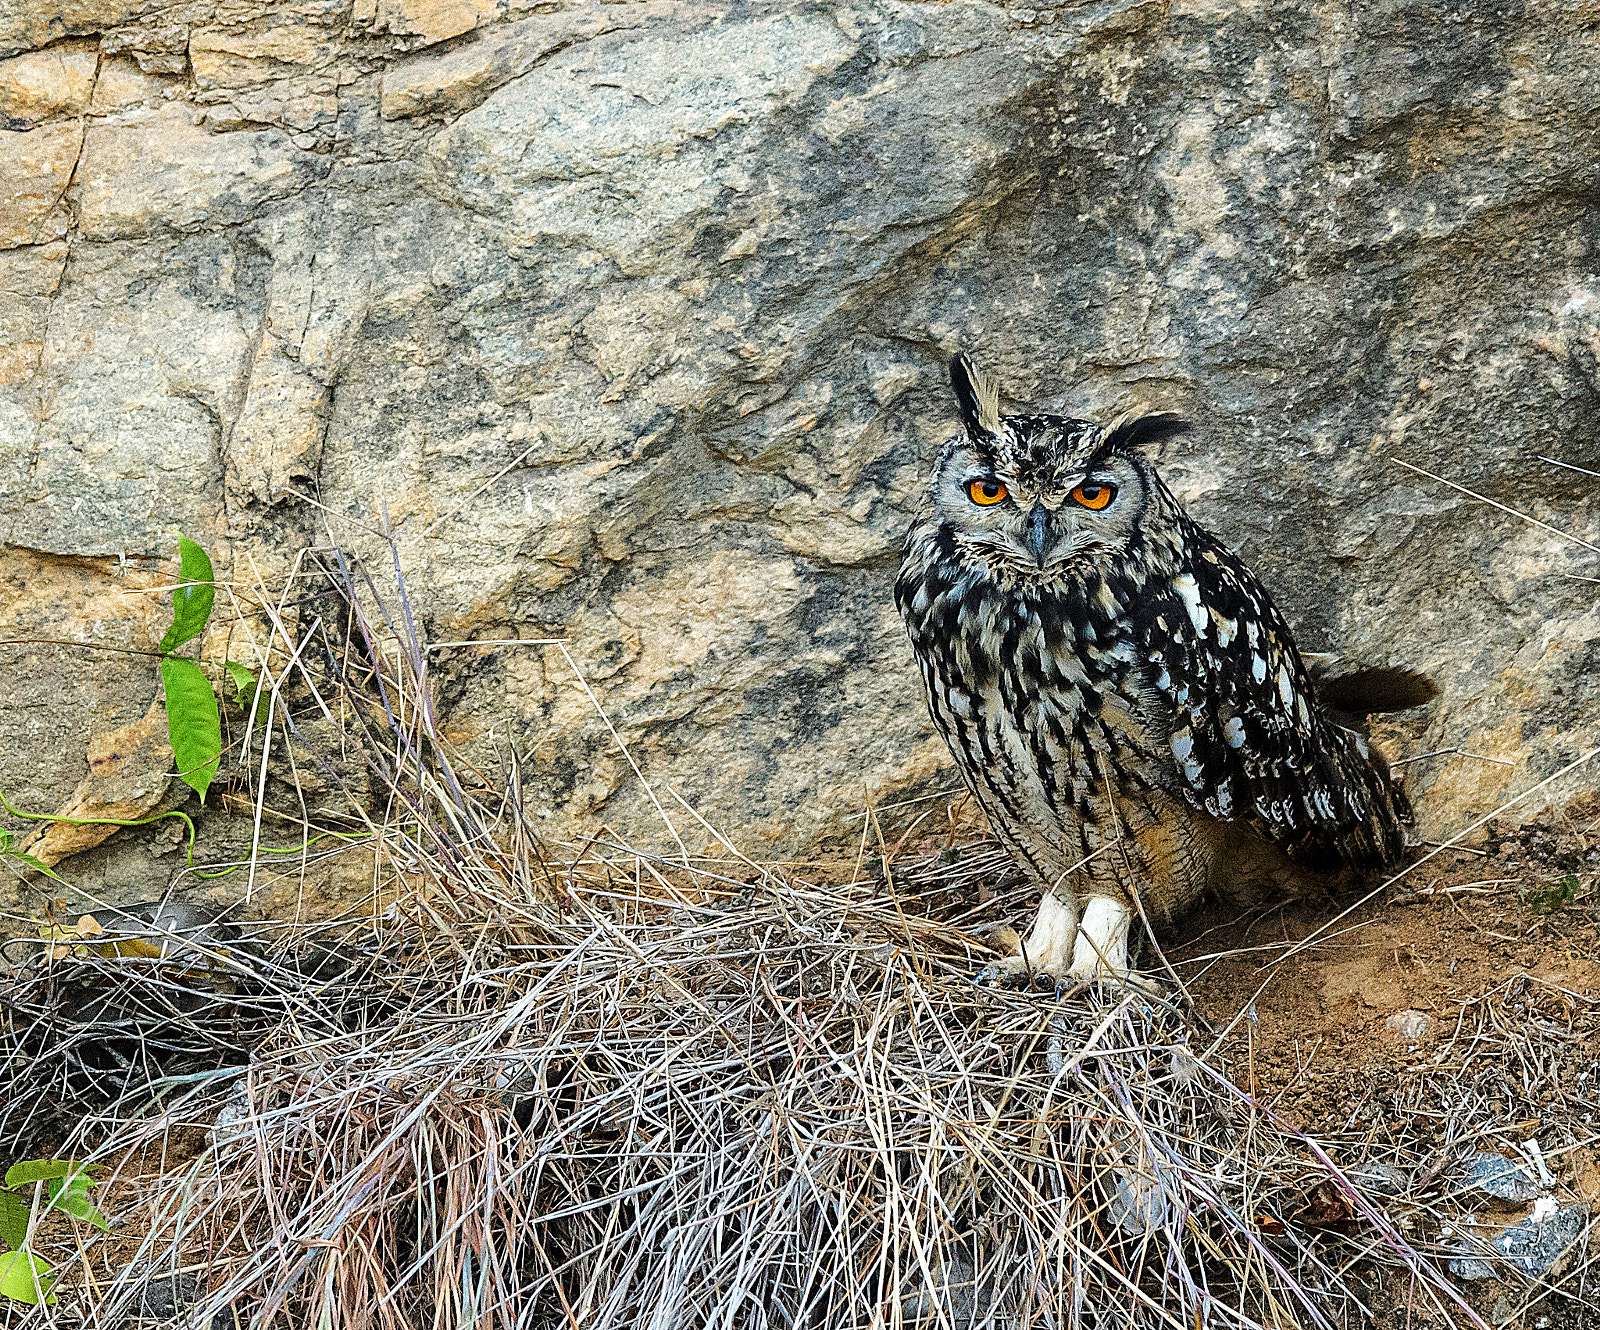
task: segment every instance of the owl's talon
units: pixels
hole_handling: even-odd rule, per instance
[[[1077,927],[1077,916],[1071,900],[1047,891],[1041,901],[1034,926],[1025,940],[1008,928],[995,930],[994,936],[1013,949],[1011,954],[984,967],[974,977],[974,983],[1051,994],[1072,957],[1072,947]]]
[[[1131,995],[1141,995],[1165,1002],[1168,994],[1163,986],[1149,974],[1133,970],[1115,972],[1103,972],[1089,976],[1078,977],[1068,976],[1057,988],[1057,999],[1093,994],[1097,1002],[1103,1005],[1122,1000]]]
[[[1132,917],[1130,909],[1121,901],[1106,897],[1093,897],[1088,902],[1077,937],[1072,962],[1067,972],[1068,977],[1088,984],[1107,983],[1121,988],[1127,985],[1133,975],[1128,958],[1128,933]]]
[[[1129,990],[1138,986],[1137,977],[1130,973],[1101,973],[1083,981],[1086,989],[1094,993],[1097,999],[1103,1002],[1117,1001],[1126,995]]]
[[[973,983],[978,986],[1024,991],[1053,992],[1058,982],[1056,975],[1034,968],[1026,964],[1021,957],[1009,957],[985,966],[973,976]]]

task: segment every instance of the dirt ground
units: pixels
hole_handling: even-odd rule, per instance
[[[1242,918],[1216,904],[1191,917],[1167,955],[1206,1019],[1222,1030],[1235,1081],[1292,1126],[1332,1145],[1343,1163],[1377,1160],[1399,1166],[1413,1218],[1408,1235],[1443,1257],[1455,1251],[1464,1225],[1492,1233],[1533,1213],[1530,1207],[1485,1208],[1480,1197],[1452,1194],[1452,1177],[1474,1152],[1498,1153],[1531,1176],[1548,1167],[1545,1192],[1564,1205],[1587,1205],[1588,1238],[1546,1277],[1556,1294],[1524,1281],[1469,1280],[1468,1297],[1491,1324],[1523,1330],[1592,1330],[1600,1325],[1600,1289],[1592,1271],[1600,1252],[1594,1219],[1600,1210],[1600,800],[1591,796],[1557,815],[1546,811],[1513,830],[1485,829],[1465,851],[1442,851],[1384,890],[1366,887],[1335,898],[1308,898],[1253,910]],[[1411,1324],[1398,1306],[1375,1310],[1377,1325]]]
[[[1504,835],[1487,830],[1468,851],[1445,850],[1375,897],[1370,887],[1337,899],[1312,897],[1253,910],[1241,918],[1216,903],[1191,916],[1169,958],[1209,1020],[1222,1025],[1253,1003],[1255,1020],[1241,1022],[1247,1067],[1259,1091],[1304,1131],[1349,1131],[1379,1079],[1430,1063],[1430,1051],[1458,1036],[1486,994],[1510,998],[1514,1015],[1555,1025],[1564,1051],[1547,1066],[1556,1075],[1528,1088],[1546,1117],[1583,1126],[1600,1112],[1592,1083],[1600,1075],[1600,798],[1557,814],[1543,813]],[[1406,1022],[1402,1013],[1420,1013],[1427,1022]]]
[[[1532,1204],[1486,1206],[1481,1196],[1459,1190],[1462,1162],[1482,1153],[1501,1155],[1540,1183],[1544,1202],[1587,1207],[1587,1237],[1539,1283],[1513,1279],[1464,1281],[1465,1294],[1488,1323],[1506,1330],[1600,1330],[1600,951],[1600,799],[1599,793],[1513,823],[1489,824],[1449,850],[1423,845],[1401,873],[1240,911],[1213,900],[1185,917],[1163,937],[1167,969],[1148,950],[1139,964],[1171,988],[1174,973],[1219,1042],[1233,1079],[1285,1125],[1319,1140],[1343,1167],[1377,1161],[1404,1181],[1391,1206],[1417,1247],[1444,1261],[1461,1253],[1464,1230],[1490,1235],[1533,1214]],[[934,908],[976,932],[997,915],[1026,930],[1034,902],[1002,868],[1004,855],[987,842],[986,880],[969,879],[967,907]],[[1428,1327],[1403,1300],[1386,1306],[1381,1296],[1372,1308],[1374,1327]],[[951,806],[949,840],[958,843],[965,807]],[[939,848],[931,838],[917,847],[927,856]]]

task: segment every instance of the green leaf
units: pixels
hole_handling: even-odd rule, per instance
[[[87,1199],[87,1189],[96,1183],[86,1168],[68,1177],[48,1184],[48,1206],[62,1211],[77,1219],[88,1222],[109,1232],[109,1227],[98,1208]]]
[[[64,1211],[76,1218],[94,1222],[99,1219],[99,1213],[87,1197],[87,1190],[95,1182],[86,1169],[63,1179],[50,1182],[47,1187],[47,1206]],[[105,1227],[102,1220],[100,1226]]]
[[[37,1305],[39,1300],[35,1284],[36,1276],[39,1289],[46,1293],[45,1301],[50,1304],[56,1300],[47,1292],[55,1280],[47,1275],[51,1265],[30,1252],[15,1251],[0,1255],[0,1295],[28,1305]]]
[[[69,1194],[55,1199],[50,1207],[64,1212],[76,1219],[87,1222],[109,1233],[109,1225],[97,1207],[84,1196],[75,1194]]]
[[[215,594],[215,574],[210,558],[198,544],[181,535],[178,539],[181,563],[181,585],[174,591],[172,624],[157,649],[165,655],[202,633],[212,611]]]
[[[253,693],[256,685],[256,674],[245,666],[231,659],[224,662],[224,667],[230,676],[236,689],[236,697],[242,699],[247,690]]]
[[[224,661],[224,667],[230,676],[236,689],[236,700],[239,705],[249,707],[252,697],[256,703],[253,718],[255,724],[262,724],[270,711],[271,695],[269,690],[263,689],[257,694],[257,676],[252,670],[232,660]]]
[[[35,857],[23,852],[11,849],[8,845],[0,845],[0,856],[9,857],[18,861],[28,868],[66,885],[66,880],[60,877],[51,867]]]
[[[209,681],[197,665],[187,659],[168,656],[161,661],[170,739],[179,777],[204,798],[218,768],[222,746],[220,720],[216,698]]]
[[[30,1216],[30,1207],[14,1194],[0,1191],[0,1242],[11,1248],[20,1248],[26,1240]]]
[[[81,1171],[81,1165],[71,1160],[49,1159],[38,1159],[18,1163],[8,1169],[5,1176],[5,1187],[15,1188],[37,1182],[68,1178]]]

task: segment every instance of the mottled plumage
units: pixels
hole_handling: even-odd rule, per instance
[[[1188,428],[1173,414],[1134,415],[1106,425],[1046,415],[1000,416],[997,387],[960,356],[950,367],[965,430],[946,444],[907,540],[895,594],[925,681],[931,715],[996,832],[1045,896],[1033,935],[1004,970],[1080,976],[1124,971],[1132,890],[1146,913],[1170,919],[1210,886],[1240,896],[1283,874],[1292,861],[1316,870],[1382,866],[1402,853],[1410,807],[1360,733],[1328,716],[1287,625],[1264,588],[1233,554],[1190,518],[1142,453],[1144,447]],[[1393,671],[1406,704],[1425,699],[1432,687]]]

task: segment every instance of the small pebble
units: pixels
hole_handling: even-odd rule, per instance
[[[1136,1236],[1149,1232],[1162,1224],[1166,1216],[1166,1206],[1162,1188],[1155,1178],[1119,1169],[1116,1175],[1117,1180],[1116,1189],[1109,1202],[1108,1213],[1112,1223],[1124,1233]]]
[[[1349,1179],[1363,1189],[1383,1195],[1396,1196],[1404,1194],[1409,1185],[1409,1178],[1405,1171],[1395,1165],[1380,1161],[1371,1161],[1360,1165],[1350,1171]]]
[[[1420,1011],[1408,1010],[1390,1015],[1384,1024],[1389,1033],[1401,1041],[1409,1045],[1418,1043],[1430,1036],[1434,1027],[1433,1019]]]

